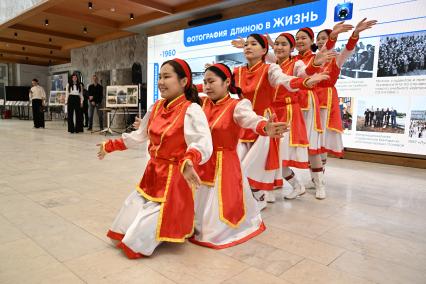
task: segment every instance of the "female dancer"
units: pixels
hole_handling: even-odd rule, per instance
[[[268,43],[265,36],[258,34],[250,34],[247,39],[244,48],[244,52],[248,65],[239,67],[234,70],[236,85],[242,89],[244,97],[250,100],[253,106],[253,110],[259,115],[264,116],[271,117],[273,113],[272,105],[275,93],[275,89],[278,85],[282,85],[287,89],[294,92],[300,89],[308,89],[313,87],[317,83],[328,78],[327,74],[315,74],[311,77],[304,79],[294,77],[283,74],[281,68],[276,64],[265,64],[265,57],[268,51]],[[259,201],[261,209],[266,206],[265,193],[263,190],[269,191],[273,190],[274,186],[275,171],[280,168],[278,148],[279,140],[259,136],[251,130],[246,129],[242,133],[240,143],[238,147],[239,156],[242,161],[242,166],[247,176],[255,197]]]
[[[203,184],[196,192],[195,199],[195,235],[189,240],[197,244],[217,249],[229,247],[244,242],[260,233],[265,229],[258,208],[247,181],[243,176],[237,152],[237,147],[242,129],[252,129],[254,133],[264,136],[266,135],[279,138],[284,131],[288,131],[286,123],[275,123],[260,116],[255,113],[249,100],[245,99],[234,99],[230,97],[229,93],[241,95],[241,89],[235,86],[234,76],[228,66],[218,63],[207,68],[204,77],[204,92],[208,97],[203,98],[203,109],[208,119],[213,141],[213,154],[209,161],[203,165],[196,167]]]
[[[192,82],[191,70],[187,63],[179,58],[162,63],[158,84],[163,99],[156,102],[145,115],[138,130],[125,134],[119,139],[105,141],[100,147],[98,158],[103,159],[106,154],[118,150],[124,150],[135,146],[149,140],[148,150],[151,158],[148,162],[143,176],[135,191],[126,199],[107,236],[119,242],[117,246],[122,249],[129,258],[138,258],[151,255],[156,247],[163,241],[172,242],[182,242],[193,233],[194,213],[193,188],[200,185],[200,179],[193,168],[208,161],[212,152],[212,142],[207,120],[199,104],[200,100]]]
[[[324,128],[324,132],[321,136],[321,144],[325,153],[321,154],[323,166],[324,169],[325,167],[328,152],[338,157],[343,156],[343,145],[342,136],[343,128],[338,96],[337,90],[334,86],[340,73],[341,68],[345,62],[353,53],[361,32],[372,27],[378,21],[372,20],[369,21],[365,18],[357,24],[345,47],[336,58],[323,66],[324,69],[329,71],[335,76],[329,79],[333,82],[331,87],[324,88],[320,87],[317,88],[319,99],[321,122]],[[335,28],[332,30],[326,29],[319,32],[316,39],[318,47],[321,48],[326,44],[326,48],[329,50],[333,49],[339,33]]]

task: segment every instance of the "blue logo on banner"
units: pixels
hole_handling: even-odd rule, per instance
[[[159,65],[158,63],[154,63],[154,83],[153,87],[154,93],[154,101],[155,103],[158,99],[158,89]]]
[[[184,30],[184,44],[186,47],[212,43],[216,42],[227,41],[237,38],[238,36],[245,37],[252,33],[277,33],[291,30],[295,30],[304,27],[313,27],[322,25],[326,19],[327,7],[327,0],[320,0],[314,2],[290,7],[272,11],[243,17],[220,22],[193,28]]]

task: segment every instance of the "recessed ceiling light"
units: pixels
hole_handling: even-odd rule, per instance
[[[111,8],[110,9],[111,12],[115,12],[117,10],[113,7]]]

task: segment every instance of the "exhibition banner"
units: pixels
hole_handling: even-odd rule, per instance
[[[163,62],[176,57],[184,59],[189,63],[193,73],[194,83],[202,83],[205,63],[218,62],[226,63],[231,69],[246,63],[242,50],[232,47],[230,41],[240,36],[245,37],[252,33],[269,33],[273,40],[282,32],[296,33],[299,28],[307,26],[312,28],[315,33],[326,28],[332,28],[338,22],[343,20],[355,26],[363,18],[379,20],[372,29],[363,32],[352,56],[343,65],[340,77],[336,85],[340,99],[340,106],[344,129],[344,147],[426,155],[426,0],[380,0],[374,1],[356,0],[352,1],[334,0],[321,0],[309,3],[224,21],[156,36],[148,37],[147,98],[148,107],[161,97],[157,87],[159,69]],[[340,35],[335,48],[337,52],[342,51],[351,33]]]

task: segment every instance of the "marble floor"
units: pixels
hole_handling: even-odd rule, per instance
[[[281,200],[282,192],[277,192],[278,201],[262,212],[267,228],[264,233],[244,244],[228,249],[216,251],[191,244],[163,244],[149,259],[129,260],[111,245],[105,234],[125,197],[133,190],[143,171],[145,161],[141,150],[115,153],[102,161],[96,159],[97,144],[106,138],[98,134],[68,134],[62,122],[46,122],[46,129],[32,129],[32,121],[0,120],[0,283],[264,283],[426,283],[426,170],[344,160],[330,159],[326,173],[328,197],[325,201],[315,200],[313,191],[294,201]],[[310,174],[300,171],[302,177],[306,182]]]

